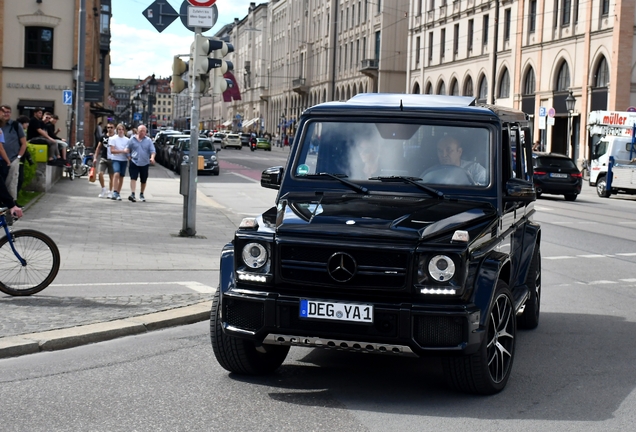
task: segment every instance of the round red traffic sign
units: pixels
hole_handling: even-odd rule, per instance
[[[217,1],[215,0],[187,0],[188,3],[193,6],[198,7],[210,7]]]

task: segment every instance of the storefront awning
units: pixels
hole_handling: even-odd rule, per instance
[[[255,122],[260,121],[260,117],[257,117],[243,123],[242,126],[244,128],[248,127],[254,124]]]
[[[22,111],[23,110],[33,110],[37,108],[44,108],[45,111],[53,112],[55,104],[54,101],[32,100],[20,99],[18,102],[18,110]]]
[[[92,114],[96,117],[100,117],[104,116],[111,117],[115,115],[115,112],[100,105],[91,103],[90,110],[91,114]]]
[[[229,120],[227,121],[223,123],[222,122],[222,126],[226,127],[232,124],[233,121],[231,120]]]

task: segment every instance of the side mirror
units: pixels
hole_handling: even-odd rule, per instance
[[[533,183],[522,179],[516,178],[510,178],[506,183],[505,188],[506,194],[503,198],[507,201],[531,202],[536,200],[536,191]]]
[[[267,169],[262,172],[261,181],[261,186],[265,188],[275,189],[279,190],[281,186],[284,169],[281,165],[276,167],[271,167]]]

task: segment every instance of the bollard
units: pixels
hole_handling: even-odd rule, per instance
[[[188,162],[183,162],[180,166],[180,194],[184,196],[189,196],[189,176],[190,166]]]

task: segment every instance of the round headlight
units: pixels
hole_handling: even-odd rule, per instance
[[[213,156],[210,156],[210,160],[213,161],[217,160],[217,157],[215,155],[211,155]]]
[[[255,269],[261,268],[267,261],[268,257],[267,250],[261,244],[257,243],[249,243],[244,246],[242,253],[242,257],[245,264],[249,267]]]
[[[452,259],[447,256],[443,255],[437,255],[432,258],[429,262],[428,267],[428,271],[431,276],[435,281],[440,282],[445,282],[449,280],[454,276],[455,272],[455,265]]]

